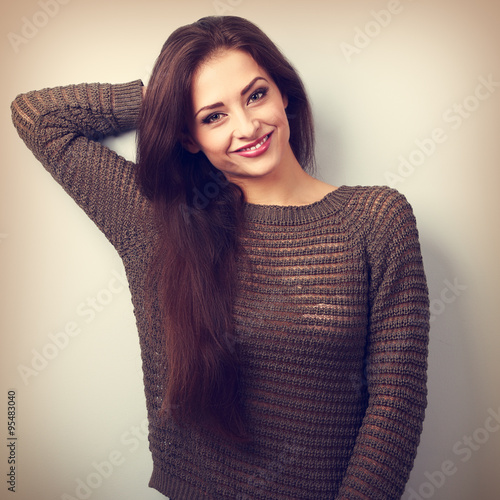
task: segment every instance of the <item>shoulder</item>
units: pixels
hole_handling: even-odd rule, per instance
[[[408,204],[408,203],[404,195],[397,190],[387,186],[358,186],[341,186],[339,189],[348,197],[350,201],[365,207],[369,211],[375,212],[385,207],[394,203],[399,203]]]
[[[413,240],[418,240],[418,233],[412,207],[404,195],[395,189],[385,186],[342,186],[343,195],[346,199],[345,212],[348,218],[357,220],[357,235],[363,237],[371,249],[379,249],[402,244],[406,238]]]
[[[348,218],[353,218],[365,225],[373,232],[377,227],[379,231],[385,226],[396,223],[399,220],[413,217],[412,208],[410,204],[404,195],[395,189],[385,186],[344,186],[337,189],[334,195],[340,202],[339,207],[344,215]]]
[[[373,223],[386,221],[388,218],[392,220],[399,215],[412,212],[412,207],[404,195],[395,189],[387,186],[342,186],[343,194],[350,205],[357,208],[361,212]]]

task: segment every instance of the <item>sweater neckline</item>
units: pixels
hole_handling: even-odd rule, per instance
[[[343,185],[327,194],[320,200],[307,205],[288,205],[284,206],[276,205],[261,205],[249,203],[245,203],[245,215],[247,221],[264,224],[291,225],[313,222],[329,216],[341,209],[351,196],[348,186]]]

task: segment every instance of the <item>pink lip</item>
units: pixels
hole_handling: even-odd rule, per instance
[[[235,151],[235,153],[241,156],[249,158],[257,157],[266,152],[270,145],[271,140],[272,136],[272,132],[264,135],[262,137],[251,143]],[[241,150],[255,146],[261,142],[266,136],[269,136],[265,143],[258,149],[252,150],[243,151]]]

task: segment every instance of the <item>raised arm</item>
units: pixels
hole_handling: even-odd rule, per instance
[[[12,104],[12,117],[19,134],[37,158],[104,233],[119,252],[132,240],[133,233],[138,231],[148,216],[149,205],[140,193],[134,177],[134,164],[126,160],[99,142],[105,136],[117,134],[135,128],[142,100],[142,82],[137,81],[118,85],[102,84],[80,84],[41,90],[19,95]]]
[[[357,438],[356,445],[337,499],[390,500],[400,499],[412,468],[422,428],[426,403],[426,376],[429,321],[428,294],[415,220],[411,208],[403,196],[393,190],[388,189],[381,192],[378,202],[379,208],[369,235],[368,250],[371,277],[370,298],[371,305],[365,382],[369,397],[367,410]]]

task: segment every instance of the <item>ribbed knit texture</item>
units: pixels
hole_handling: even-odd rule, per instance
[[[141,81],[121,85],[85,84],[33,92],[19,96],[12,105],[14,122],[22,138],[48,170],[103,231],[122,257],[128,275],[140,340],[154,470],[149,484],[174,500],[209,499],[267,500],[272,499],[400,499],[412,466],[420,436],[426,403],[426,368],[428,333],[428,295],[415,222],[410,205],[400,193],[385,187],[341,187],[312,205],[293,207],[246,205],[246,228],[242,237],[244,253],[239,266],[238,293],[234,308],[237,348],[241,352],[244,408],[252,441],[239,446],[198,429],[179,428],[171,422],[163,426],[158,417],[165,382],[160,377],[162,336],[158,317],[151,328],[144,311],[144,286],[157,235],[150,205],[141,195],[133,177],[134,165],[98,143],[99,138],[133,128],[141,105]]]

